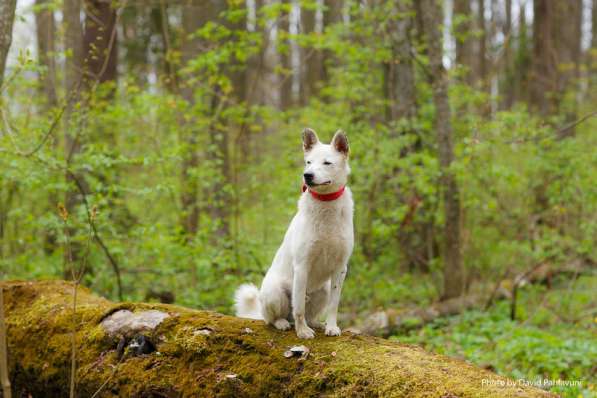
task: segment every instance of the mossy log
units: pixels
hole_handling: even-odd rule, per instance
[[[73,317],[73,284],[61,281],[23,282],[2,282],[6,308],[10,376],[15,396],[56,397],[68,396],[71,364],[71,346],[75,329],[76,365],[76,396],[83,397],[195,397],[213,396],[236,397],[288,396],[432,397],[549,397],[550,393],[517,383],[459,360],[429,353],[416,346],[401,344],[374,337],[345,333],[339,337],[324,337],[320,331],[314,340],[299,340],[292,331],[280,332],[257,321],[236,318],[207,311],[198,311],[172,305],[143,303],[115,303],[94,295],[87,288],[78,288],[76,313]],[[292,355],[288,348],[303,344],[309,349],[301,355]]]

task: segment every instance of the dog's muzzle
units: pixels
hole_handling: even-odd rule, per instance
[[[314,181],[314,177],[315,177],[313,173],[304,173],[303,175],[305,183],[310,186],[313,185]]]

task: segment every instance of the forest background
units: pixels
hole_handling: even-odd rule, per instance
[[[515,378],[581,380],[581,387],[547,387],[569,397],[595,395],[597,251],[597,0],[453,0],[439,1],[321,0],[194,0],[190,1],[6,0],[0,10],[0,274],[3,279],[73,278],[74,270],[82,270],[82,283],[101,295],[118,300],[154,300],[231,313],[232,293],[241,282],[260,282],[295,211],[302,177],[301,129],[309,125],[326,141],[340,128],[347,132],[351,146],[351,188],[354,192],[356,245],[341,302],[344,326],[367,323],[371,314],[423,308],[464,295],[475,302],[455,315],[424,322],[414,317],[382,334],[467,360]]]

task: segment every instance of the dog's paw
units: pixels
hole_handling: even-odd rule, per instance
[[[341,329],[337,326],[326,326],[325,330],[325,334],[328,336],[339,336],[341,333]]]
[[[315,333],[310,327],[306,326],[304,327],[299,329],[298,328],[296,332],[298,337],[302,339],[311,339],[315,337]]]
[[[279,330],[285,331],[289,329],[290,329],[291,326],[288,320],[281,318],[279,319],[278,319],[274,322],[274,326]]]

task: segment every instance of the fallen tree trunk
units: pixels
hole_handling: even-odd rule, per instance
[[[382,336],[386,337],[395,334],[405,332],[409,330],[421,327],[439,318],[458,314],[472,308],[479,306],[483,302],[479,296],[462,296],[437,302],[425,308],[420,308],[390,309],[382,310],[369,314],[359,325],[351,327],[347,330],[357,333]]]
[[[114,303],[94,295],[84,288],[79,288],[76,315],[72,308],[73,284],[60,281],[8,282],[2,284],[6,306],[10,378],[16,396],[67,396],[70,378],[72,331],[75,330],[77,397],[157,397],[224,396],[235,397],[290,396],[479,397],[547,397],[552,395],[542,390],[523,385],[458,360],[428,353],[416,346],[400,344],[377,338],[346,333],[339,337],[326,337],[320,332],[315,340],[298,340],[294,333],[277,331],[259,321],[241,319],[206,311],[197,311],[167,304]],[[307,346],[289,352],[289,347],[303,344]]]
[[[484,291],[479,291],[463,296],[436,302],[427,307],[401,308],[392,308],[384,309],[371,313],[358,315],[343,319],[344,322],[356,324],[347,330],[356,333],[386,337],[407,332],[422,327],[436,319],[460,314],[465,311],[473,309],[486,309],[496,300],[511,300],[514,309],[516,304],[516,292],[518,288],[527,284],[544,284],[551,285],[551,280],[557,276],[570,275],[576,276],[586,273],[594,272],[592,267],[595,265],[588,261],[574,261],[560,267],[556,267],[547,263],[539,264],[530,270],[517,275],[512,279],[506,279],[498,280],[496,285],[489,295]]]

